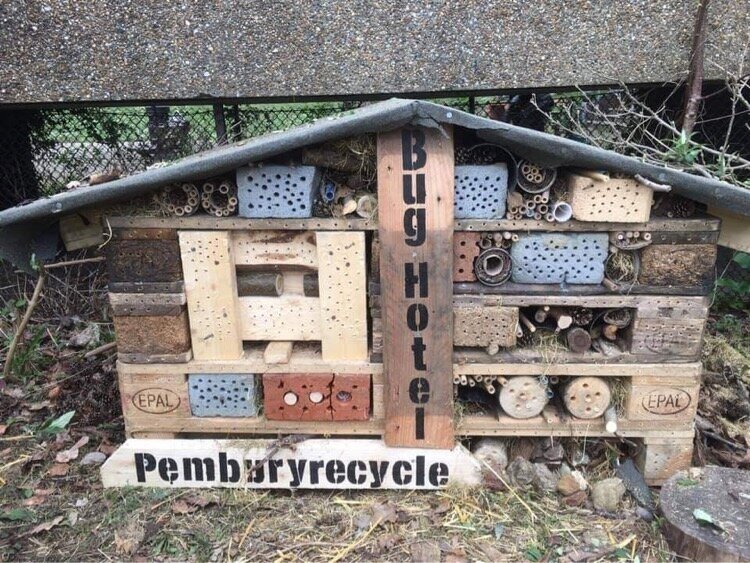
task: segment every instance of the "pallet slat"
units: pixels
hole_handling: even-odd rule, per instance
[[[243,352],[236,280],[236,274],[229,232],[223,231],[179,231],[179,241],[185,279],[185,290],[187,297],[194,358],[200,360],[233,359],[241,358]]]
[[[291,341],[300,341],[321,340],[320,298],[284,294],[277,297],[238,297],[240,332],[241,340]]]

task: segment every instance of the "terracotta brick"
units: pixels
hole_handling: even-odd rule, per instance
[[[477,279],[474,273],[474,261],[480,252],[479,244],[480,236],[478,233],[468,232],[454,232],[454,236],[453,240],[454,250],[453,282],[473,282]]]
[[[370,376],[366,374],[326,374],[297,373],[293,374],[263,374],[264,404],[264,412],[267,420],[322,421],[348,421],[369,419],[370,409]],[[290,405],[284,398],[287,396],[296,398],[296,403]],[[319,402],[314,401],[316,393]]]

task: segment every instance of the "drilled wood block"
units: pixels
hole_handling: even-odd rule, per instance
[[[480,238],[480,234],[471,232],[454,232],[453,239],[454,256],[453,263],[453,282],[473,282],[477,280],[474,270],[474,261],[480,253],[479,242]]]
[[[149,355],[180,354],[190,350],[191,342],[187,311],[184,306],[178,315],[146,316],[113,316],[118,352],[125,354],[145,354]]]
[[[102,244],[104,240],[102,222],[102,211],[98,209],[86,209],[77,211],[75,214],[62,217],[59,224],[60,234],[66,249],[69,252]]]
[[[180,314],[185,309],[186,301],[185,293],[109,293],[110,304],[114,316],[175,316]]]
[[[176,282],[182,280],[182,268],[180,260],[180,251],[177,240],[144,239],[142,240],[114,240],[106,245],[108,275],[111,282]]]
[[[638,280],[641,284],[665,286],[701,286],[709,284],[713,277],[717,251],[716,245],[708,244],[672,244],[670,245],[650,245],[641,250],[641,264]]]
[[[627,380],[625,416],[628,420],[650,420],[668,424],[681,423],[690,424],[696,415],[699,397],[700,383],[700,377],[635,376]]]
[[[693,450],[693,438],[644,438],[645,447],[637,458],[645,479],[650,486],[658,486],[662,484],[672,475],[678,471],[688,469],[691,465]]]
[[[200,360],[236,359],[241,357],[243,351],[239,313],[239,300],[236,279],[236,268],[234,263],[230,233],[226,231],[179,231],[179,243],[185,275],[185,290],[187,297],[194,356]]]
[[[644,318],[637,316],[633,326],[631,353],[640,355],[697,357],[700,353],[705,320],[699,319]]]
[[[572,206],[574,218],[581,221],[627,223],[644,223],[649,220],[653,195],[652,190],[633,179],[615,178],[605,181],[598,181],[582,176],[571,174],[569,178],[569,202]]]
[[[113,240],[177,240],[178,237],[176,228],[115,228],[112,232],[112,236]]]
[[[233,252],[236,265],[254,269],[261,269],[265,271],[273,271],[281,269],[317,269],[318,260],[316,238],[315,232],[309,231],[240,231],[233,234],[232,238]]]
[[[454,303],[454,346],[485,347],[492,345],[496,345],[500,347],[511,347],[516,345],[516,329],[519,318],[519,311],[517,307],[507,307],[495,305],[471,305]]]
[[[264,412],[267,420],[323,421],[340,420],[368,420],[370,411],[370,376],[366,374],[329,374],[296,373],[292,374],[263,374]]]

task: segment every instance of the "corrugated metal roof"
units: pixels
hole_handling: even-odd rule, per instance
[[[101,185],[77,189],[0,212],[0,256],[23,268],[28,262],[28,258],[36,249],[39,256],[41,236],[63,216],[85,207],[106,205],[138,197],[170,183],[194,180],[229,172],[250,162],[260,161],[300,147],[359,134],[391,130],[410,123],[430,127],[439,127],[448,124],[475,130],[479,138],[503,146],[518,156],[545,166],[570,166],[632,175],[639,174],[654,181],[671,185],[674,192],[703,203],[750,217],[750,191],[726,183],[662,166],[647,164],[633,158],[567,139],[476,116],[447,107],[424,101],[392,99],[291,129],[262,136],[187,157],[163,168],[150,170]]]

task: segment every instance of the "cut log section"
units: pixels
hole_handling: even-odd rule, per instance
[[[664,518],[662,528],[671,548],[680,556],[697,561],[750,561],[750,523],[747,518],[750,513],[750,472],[743,470],[709,466],[701,469],[691,469],[674,474],[661,489],[660,503]],[[707,521],[710,516],[713,525]]]
[[[504,412],[513,418],[524,419],[535,417],[541,413],[548,401],[545,387],[539,383],[538,378],[530,376],[518,376],[509,379],[501,388],[499,394],[499,403]]]
[[[596,377],[574,377],[566,386],[564,391],[563,400],[566,408],[573,416],[583,419],[591,419],[601,417],[609,406],[611,398],[611,392],[608,384],[604,379]]]

